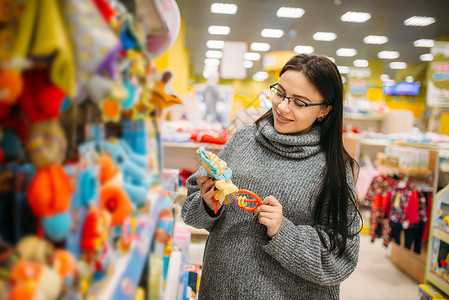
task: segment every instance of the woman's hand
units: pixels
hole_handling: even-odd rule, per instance
[[[256,208],[254,215],[258,217],[259,223],[265,225],[267,228],[267,235],[271,238],[278,232],[282,223],[283,217],[283,209],[281,204],[276,198],[272,196],[268,196],[263,200],[263,204]]]
[[[215,202],[212,198],[218,190],[219,189],[216,189],[214,185],[215,181],[215,178],[211,178],[207,176],[201,176],[196,179],[196,181],[200,188],[200,193],[202,197],[207,205],[211,210],[215,210]],[[222,204],[220,204],[217,200],[217,210],[221,208]]]

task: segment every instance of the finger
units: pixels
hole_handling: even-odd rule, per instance
[[[274,221],[266,217],[259,217],[259,223],[266,226],[268,228],[269,228],[274,225]]]
[[[205,193],[205,196],[209,198],[211,198],[216,194],[218,190],[215,188],[213,188],[211,189]]]
[[[205,181],[202,186],[201,188],[203,189],[207,192],[208,191],[214,186],[215,182],[215,178],[209,178],[209,180]]]
[[[278,208],[280,207],[269,206],[271,205],[264,205],[266,204],[262,205],[258,207],[260,213],[261,212],[271,212],[273,213],[282,211]]]
[[[210,180],[210,177],[208,176],[201,176],[197,178],[196,181],[198,185],[201,185],[208,180]]]
[[[273,196],[267,196],[265,199],[264,197],[263,204],[274,206],[279,206],[281,205],[279,201]]]

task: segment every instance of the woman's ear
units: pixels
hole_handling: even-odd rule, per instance
[[[321,111],[323,117],[327,116],[330,112],[332,110],[332,106],[325,106],[322,111],[322,113]]]

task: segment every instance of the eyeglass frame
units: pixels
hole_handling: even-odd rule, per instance
[[[286,98],[287,99],[289,103],[293,101],[294,104],[299,108],[306,108],[310,106],[329,105],[323,102],[319,103],[307,103],[297,97],[290,96],[290,97],[285,95],[285,93],[278,89],[276,86],[278,86],[278,82],[274,84],[270,85],[270,93],[272,89],[274,89],[284,96],[283,97],[279,104],[283,102]],[[304,104],[304,106],[299,106],[295,100],[297,100]],[[290,99],[295,99],[293,100],[292,100]]]

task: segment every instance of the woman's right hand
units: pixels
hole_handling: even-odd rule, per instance
[[[207,205],[211,210],[215,210],[215,202],[212,198],[218,190],[214,185],[215,183],[215,178],[211,178],[207,176],[201,176],[196,179],[196,181],[200,188],[200,192],[202,197]],[[222,204],[220,204],[217,200],[217,210],[221,209]]]

